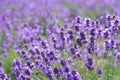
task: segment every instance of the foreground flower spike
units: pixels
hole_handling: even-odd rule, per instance
[[[94,62],[92,58],[87,58],[86,60],[86,64],[84,65],[88,68],[87,69],[91,71],[94,70]]]
[[[7,75],[1,67],[0,69],[0,79],[3,80],[11,80]]]
[[[110,51],[116,48],[116,44],[115,40],[108,40],[110,41],[105,41],[104,45],[106,50],[109,51]]]
[[[63,66],[66,66],[67,64],[65,60],[61,60],[60,64]]]
[[[71,72],[73,76],[73,80],[82,80],[80,75],[79,74],[79,73],[74,70]]]
[[[55,74],[57,79],[59,80],[62,75],[63,77],[63,73],[62,69],[55,67],[53,70],[54,74]]]
[[[31,69],[27,66],[23,65],[19,58],[18,59],[14,59],[13,67],[12,71],[15,76],[16,76],[18,80],[25,80],[23,79],[31,80],[30,76],[32,73],[32,69]]]

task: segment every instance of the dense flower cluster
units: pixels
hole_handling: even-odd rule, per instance
[[[100,20],[94,21],[87,19],[83,20],[82,18],[78,17],[73,20],[73,22],[68,24],[61,28],[60,29],[58,33],[53,32],[47,33],[46,33],[48,37],[45,37],[42,33],[41,27],[37,26],[33,27],[29,27],[25,24],[21,26],[18,27],[16,34],[17,35],[14,39],[12,36],[10,40],[7,36],[5,40],[7,40],[7,39],[12,42],[14,41],[13,45],[14,49],[18,55],[20,55],[22,60],[24,61],[24,65],[21,61],[20,58],[14,60],[12,69],[12,73],[16,76],[16,79],[21,80],[31,80],[31,76],[34,75],[34,76],[39,75],[39,72],[34,73],[34,70],[38,68],[40,70],[44,73],[49,80],[53,80],[54,79],[53,75],[55,75],[57,79],[65,78],[65,80],[82,80],[80,75],[78,71],[77,73],[77,67],[81,64],[78,64],[74,61],[79,60],[77,61],[85,60],[85,65],[87,69],[91,71],[95,69],[96,62],[95,64],[94,59],[93,57],[92,59],[92,55],[98,56],[105,56],[109,55],[108,51],[117,50],[117,41],[112,38],[117,36],[114,35],[119,35],[120,28],[119,27],[119,17],[112,19],[112,16],[108,15],[104,16],[105,23],[102,23]],[[120,57],[119,52],[115,52],[115,57],[118,62],[120,61]],[[102,73],[103,73],[101,68],[98,68],[97,73],[99,77]],[[99,39],[104,42],[104,46],[99,46],[100,44],[96,41],[99,41]],[[101,54],[101,49],[105,51],[106,54]],[[105,27],[105,26],[109,24],[111,24],[111,26]],[[109,33],[108,35],[106,32],[107,30]],[[86,51],[82,51],[83,48]],[[63,58],[67,56],[69,58]],[[8,77],[4,77],[5,80]],[[104,37],[106,36],[111,36],[109,37]],[[4,48],[7,50],[7,47]],[[115,31],[113,29],[114,27]],[[7,52],[6,55],[8,55]],[[107,18],[109,17],[110,19]]]
[[[93,20],[90,18],[85,18],[85,19],[79,16],[74,19],[71,19],[72,11],[71,9],[66,9],[64,5],[66,1],[62,0],[58,0],[59,4],[55,1],[53,0],[47,1],[48,0],[43,0],[39,2],[39,0],[37,0],[36,5],[35,4],[34,0],[33,3],[29,4],[27,0],[26,1],[22,0],[22,3],[18,5],[18,7],[6,11],[5,15],[4,10],[0,16],[0,50],[2,54],[0,54],[0,79],[5,80],[11,80],[11,74],[15,79],[20,80],[45,80],[44,78],[40,78],[43,76],[49,80],[83,80],[82,70],[84,70],[87,72],[85,73],[95,71],[95,75],[96,74],[98,79],[100,79],[101,78],[105,68],[107,67],[103,65],[108,63],[107,62],[107,61],[113,65],[111,66],[118,67],[114,65],[117,65],[120,61],[120,47],[119,49],[120,43],[119,44],[120,36],[120,17],[116,15],[104,14],[99,18],[95,20]],[[12,55],[14,53],[18,56],[14,58],[13,58],[12,62],[10,75],[8,74],[6,68],[4,72],[4,64],[1,60],[8,59],[9,59],[10,55]],[[53,12],[56,10],[60,10],[62,11],[60,15],[61,18],[63,19],[67,18],[61,14],[69,15],[66,17],[70,17],[68,20],[64,20],[63,25],[59,25],[59,22],[60,18],[56,18],[58,15],[49,12]],[[20,2],[19,1],[15,1],[12,3],[6,0],[5,1],[4,5],[7,5],[11,3],[11,7],[16,5]],[[37,6],[38,8],[39,3],[43,6],[36,9]],[[101,64],[100,60],[103,59],[104,64]],[[43,18],[40,22],[39,17]],[[29,8],[24,5],[28,4]],[[12,48],[13,52],[9,53]],[[68,3],[73,3],[69,0]],[[45,13],[42,8],[45,8]],[[22,11],[23,6],[25,10]],[[26,14],[30,12],[29,16]],[[75,4],[78,5],[77,1]],[[18,15],[19,11],[21,14]],[[31,10],[35,10],[31,12],[30,13]],[[36,10],[40,11],[42,12],[36,12],[38,11]],[[23,15],[24,17],[26,19],[23,19]],[[68,12],[64,11],[68,10]],[[75,0],[78,1],[79,3],[79,0]],[[54,6],[59,5],[56,7]]]

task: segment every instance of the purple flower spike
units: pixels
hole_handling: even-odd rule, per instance
[[[120,62],[120,52],[117,52],[115,56],[118,62]]]
[[[67,64],[65,60],[61,60],[60,64],[63,66],[66,66]]]
[[[103,73],[101,68],[98,68],[97,71],[98,76],[99,76]]]

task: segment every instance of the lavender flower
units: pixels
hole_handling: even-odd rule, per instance
[[[101,68],[98,68],[97,71],[97,75],[99,76],[103,73]]]
[[[87,70],[91,70],[90,71],[94,69],[94,63],[92,58],[88,58],[86,59],[86,63],[85,66],[89,69]]]
[[[120,62],[120,52],[117,52],[115,56],[118,62]]]
[[[11,80],[7,75],[1,67],[0,69],[0,79],[3,80]]]

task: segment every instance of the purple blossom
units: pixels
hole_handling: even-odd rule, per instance
[[[117,52],[115,56],[118,62],[120,62],[120,52]]]
[[[98,76],[99,76],[103,73],[101,68],[98,68],[97,71]]]

